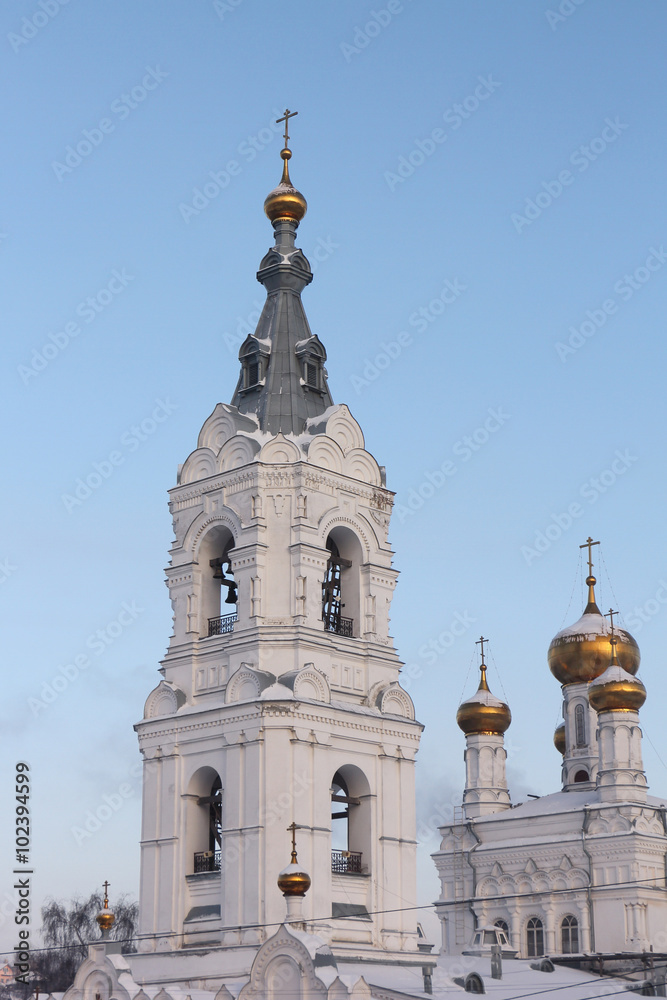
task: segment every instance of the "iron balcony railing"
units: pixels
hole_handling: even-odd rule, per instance
[[[336,620],[329,623],[325,623],[325,629],[345,637],[353,637],[353,619],[344,617],[340,617]]]
[[[233,632],[233,628],[234,624],[237,620],[237,613],[230,614],[208,619],[208,636],[214,636]]]
[[[217,872],[221,870],[221,855],[220,851],[210,851],[206,852],[194,853],[194,873]]]
[[[351,874],[362,874],[362,867],[361,863],[362,857],[361,853],[337,850],[332,850],[331,855],[331,860],[332,872],[336,873]]]

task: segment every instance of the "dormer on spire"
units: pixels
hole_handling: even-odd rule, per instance
[[[285,121],[285,146],[281,152],[283,172],[280,184],[265,198],[264,209],[274,227],[275,243],[261,262],[257,277],[267,290],[267,299],[254,334],[247,338],[239,352],[242,370],[232,402],[241,412],[256,415],[261,430],[273,434],[302,434],[307,419],[322,414],[333,403],[328,387],[325,367],[326,352],[321,342],[311,331],[301,301],[301,292],[312,280],[311,267],[303,252],[295,246],[296,231],[307,210],[306,199],[291,183],[287,164],[293,153],[288,147],[288,120],[298,113],[286,110],[284,117],[276,121]]]

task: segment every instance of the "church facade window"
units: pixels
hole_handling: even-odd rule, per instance
[[[508,923],[505,919],[499,918],[494,921],[494,926],[498,928],[504,932],[508,944],[511,945],[511,937]]]
[[[575,741],[577,747],[583,747],[587,745],[585,715],[585,707],[581,704],[577,704],[574,711],[575,729]]]
[[[360,769],[352,765],[346,765],[335,773],[331,785],[331,852],[332,872],[346,875],[367,874],[371,852],[371,824],[369,808],[369,788],[367,779]]]
[[[232,632],[236,616],[238,596],[238,587],[233,575],[230,552],[234,547],[235,541],[229,529],[224,527],[215,527],[204,538],[201,545],[199,563],[201,570],[201,614],[200,635],[208,637]]]
[[[532,917],[527,921],[526,932],[526,950],[528,957],[540,957],[544,955],[544,930],[542,920],[537,917]]]
[[[561,949],[563,954],[575,954],[579,952],[579,928],[577,918],[571,915],[566,915],[561,922]]]
[[[212,768],[204,767],[192,777],[188,794],[189,804],[188,826],[189,844],[191,850],[190,871],[196,874],[219,872],[221,868],[222,828],[222,801],[223,791],[220,777]]]
[[[325,629],[347,637],[353,637],[359,634],[360,610],[360,585],[361,547],[355,534],[343,526],[332,529],[327,539],[326,546],[330,553],[322,588],[322,617]]]

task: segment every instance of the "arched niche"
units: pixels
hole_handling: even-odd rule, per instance
[[[231,553],[235,544],[235,539],[229,527],[224,524],[211,524],[199,542],[197,557],[201,574],[200,597],[199,632],[201,637],[206,637],[210,634],[217,634],[212,623],[222,615],[236,614],[237,590],[231,567]]]
[[[370,873],[371,867],[373,837],[371,807],[371,792],[369,783],[365,774],[358,766],[351,764],[344,764],[335,771],[331,783],[332,807],[332,868],[350,872],[359,871],[364,874]]]
[[[185,871],[190,874],[220,871],[221,832],[222,826],[222,799],[223,795],[221,777],[213,767],[206,765],[196,770],[191,776],[187,786],[186,827],[186,860]]]
[[[322,615],[326,630],[352,637],[359,636],[361,632],[361,568],[363,557],[363,550],[359,539],[353,530],[347,526],[338,524],[330,529],[324,543],[330,553],[323,583],[323,600]]]

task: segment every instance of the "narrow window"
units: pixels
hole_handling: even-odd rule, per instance
[[[352,622],[342,616],[342,610],[345,606],[342,600],[341,581],[342,568],[352,566],[351,561],[342,558],[335,542],[330,537],[327,541],[327,548],[330,554],[322,590],[322,616],[326,630],[344,635],[352,635]]]
[[[257,384],[259,380],[259,363],[256,361],[248,361],[246,369],[246,388],[250,387]]]
[[[542,922],[539,918],[533,917],[528,920],[527,927],[527,951],[528,957],[539,957],[544,955],[544,935]]]
[[[318,370],[318,366],[314,363],[310,361],[305,361],[305,381],[310,387],[319,388]]]
[[[581,747],[586,746],[587,742],[586,737],[585,714],[585,710],[583,705],[579,704],[575,707],[574,717],[575,719],[575,738],[577,747]]]
[[[208,850],[196,853],[194,857],[194,869],[195,873],[220,871],[221,865],[222,802],[222,793],[221,778],[217,776],[212,785],[209,795],[200,798],[196,801],[199,807],[206,810],[208,822]]]
[[[507,944],[510,945],[511,940],[508,922],[503,919],[499,918],[494,921],[494,926],[500,929],[505,935]]]
[[[568,915],[563,918],[561,925],[561,942],[563,954],[575,954],[579,952],[578,925],[578,920],[574,916]]]

